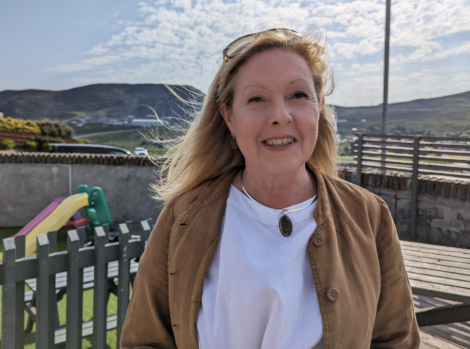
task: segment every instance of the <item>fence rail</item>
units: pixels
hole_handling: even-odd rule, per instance
[[[36,349],[44,349],[54,347],[58,338],[65,338],[66,348],[81,348],[82,340],[82,332],[85,327],[82,321],[83,287],[83,269],[92,267],[94,274],[92,286],[94,290],[92,331],[93,335],[93,348],[106,348],[106,336],[108,320],[107,309],[110,276],[108,268],[109,263],[118,263],[117,279],[118,283],[117,292],[118,309],[115,318],[117,333],[117,345],[119,349],[119,341],[129,301],[129,285],[131,278],[131,259],[140,257],[144,250],[151,231],[148,220],[144,220],[131,236],[132,226],[131,222],[120,224],[118,232],[119,242],[108,242],[108,226],[96,227],[94,234],[93,246],[84,246],[84,229],[67,231],[67,251],[57,252],[56,232],[37,236],[37,257],[25,257],[25,236],[3,239],[4,252],[3,261],[0,265],[0,285],[2,285],[2,328],[1,349],[18,349],[24,347],[24,322],[25,300],[31,299],[25,293],[25,283],[32,279],[36,279],[35,309],[36,331]],[[66,272],[66,291],[67,295],[66,312],[66,328],[58,329],[51,324],[57,323],[56,274]]]
[[[416,234],[417,211],[418,197],[418,176],[423,175],[430,175],[444,177],[451,177],[470,180],[470,139],[459,138],[409,136],[398,136],[375,134],[357,134],[357,140],[354,145],[353,154],[356,166],[355,184],[362,186],[362,168],[371,168],[383,171],[392,171],[407,172],[411,174],[411,181],[410,185],[411,195],[410,220],[410,236],[414,241]]]

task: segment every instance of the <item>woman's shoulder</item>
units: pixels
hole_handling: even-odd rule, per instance
[[[164,205],[172,206],[172,212],[175,219],[176,219],[190,209],[195,209],[204,206],[208,206],[216,202],[227,195],[234,176],[237,170],[225,171],[222,175],[204,181],[193,188],[175,197],[169,202]]]
[[[384,212],[388,211],[388,207],[382,198],[366,189],[340,178],[322,174],[324,184],[332,211],[346,213],[351,216],[364,217],[365,212],[370,221],[375,221],[380,220],[380,218]]]

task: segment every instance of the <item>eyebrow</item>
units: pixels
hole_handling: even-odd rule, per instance
[[[257,88],[268,89],[268,88],[262,85],[256,84],[250,84],[246,86],[245,86],[243,90],[245,91],[246,89],[251,88]],[[300,78],[293,80],[289,83],[288,82],[288,86],[292,85],[300,81],[300,82],[304,82],[308,84],[308,81],[304,78]]]

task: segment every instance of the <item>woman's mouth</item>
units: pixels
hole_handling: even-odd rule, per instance
[[[286,138],[270,139],[263,141],[264,144],[274,147],[278,147],[287,145],[292,143],[296,141],[294,138],[289,138],[290,137]]]

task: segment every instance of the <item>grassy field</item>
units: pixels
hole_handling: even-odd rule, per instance
[[[123,126],[117,126],[97,124],[88,124],[80,128],[75,128],[76,135],[91,134],[96,133],[96,135],[87,136],[86,138],[92,141],[96,141],[100,144],[120,147],[132,152],[135,147],[143,147],[148,150],[149,154],[158,155],[162,155],[166,153],[167,149],[164,149],[147,145],[142,145],[143,140],[149,140],[154,139],[157,132],[160,139],[170,139],[175,137],[175,134],[162,127],[156,128],[131,128]],[[102,134],[97,133],[120,131],[126,131],[125,132]]]
[[[93,315],[93,289],[84,291],[83,296],[83,321],[88,321],[92,319]],[[61,326],[65,326],[66,320],[66,299],[67,295],[65,295],[63,299],[58,302],[59,320]],[[58,231],[58,238],[57,245],[58,251],[66,250],[66,244],[67,228],[64,228]],[[33,331],[25,336],[25,349],[35,349],[35,330],[36,326],[34,326]],[[14,227],[12,228],[0,228],[0,239],[2,240],[15,234],[22,228],[18,227]],[[117,313],[117,297],[112,294],[111,293],[108,304],[108,316]],[[116,330],[107,331],[107,348],[116,348]],[[92,336],[84,337],[82,341],[82,348],[92,348]],[[1,312],[1,300],[2,294],[0,285],[0,314]],[[25,311],[25,326],[26,328],[27,316]],[[29,290],[27,286],[25,290]]]

